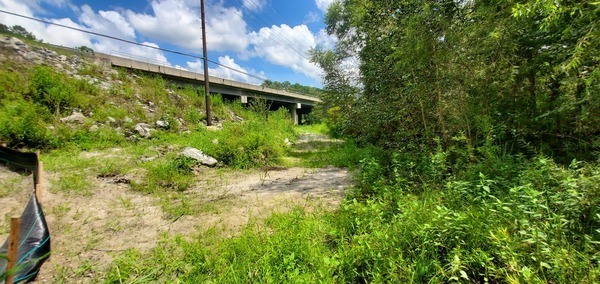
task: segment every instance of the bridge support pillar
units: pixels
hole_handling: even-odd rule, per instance
[[[299,123],[299,118],[297,110],[301,108],[301,104],[299,103],[295,103],[287,106],[287,107],[289,110],[292,117],[292,121],[294,122],[294,125],[298,125]]]
[[[248,97],[246,96],[241,96],[240,99],[242,104],[244,104],[248,103]]]

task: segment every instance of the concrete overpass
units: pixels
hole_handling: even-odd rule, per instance
[[[249,99],[265,99],[271,103],[271,108],[275,110],[281,107],[286,107],[290,112],[295,124],[301,123],[301,116],[310,113],[313,106],[322,100],[317,98],[305,95],[244,83],[217,77],[209,76],[210,90],[211,93],[218,93],[222,95],[226,98],[238,98],[243,104],[248,103]],[[95,57],[108,65],[126,68],[150,73],[159,74],[169,79],[181,82],[185,82],[193,84],[204,84],[204,74],[173,67],[168,66],[163,62],[153,62],[146,58],[136,57],[129,54],[116,53],[110,54],[95,53]]]

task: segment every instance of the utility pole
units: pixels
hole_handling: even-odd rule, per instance
[[[201,9],[202,31],[203,53],[204,79],[205,83],[206,108],[206,114],[207,126],[211,126],[212,122],[210,102],[209,82],[208,65],[207,53],[206,34],[205,13],[204,0],[200,0],[201,4]]]

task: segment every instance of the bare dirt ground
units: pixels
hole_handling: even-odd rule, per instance
[[[171,216],[166,215],[157,197],[132,191],[129,185],[114,178],[94,178],[92,195],[80,195],[52,190],[52,182],[58,178],[55,173],[47,172],[44,181],[47,186],[42,203],[52,236],[52,256],[43,266],[34,283],[54,283],[63,279],[75,283],[86,283],[98,281],[115,256],[126,249],[135,248],[144,251],[155,246],[163,234],[193,236],[199,231],[217,228],[224,237],[234,236],[251,220],[261,220],[273,212],[284,212],[300,205],[309,210],[333,209],[341,202],[345,189],[352,183],[348,171],[340,168],[328,167],[319,169],[297,168],[270,168],[248,172],[236,171],[225,171],[208,168],[202,168],[197,171],[198,181],[186,194],[204,209],[195,215]],[[0,241],[7,239],[10,216],[18,216],[29,198],[32,187],[32,176],[21,176],[0,166],[0,215],[3,221],[0,231]]]

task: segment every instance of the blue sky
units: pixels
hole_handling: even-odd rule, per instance
[[[256,77],[320,87],[322,70],[310,62],[306,52],[316,46],[331,47],[336,40],[324,32],[323,16],[328,5],[335,0],[205,0],[207,24],[208,58],[227,66],[254,75],[250,76],[210,63],[210,75],[256,84],[262,83]],[[197,55],[202,56],[201,41],[200,0],[102,0],[92,1],[70,0],[0,0],[0,9],[27,16],[43,19],[47,21],[171,50]],[[127,54],[191,70],[202,71],[201,60],[130,44],[9,15],[0,12],[0,23],[10,26],[21,25],[45,42],[71,47],[88,46],[99,52]]]

